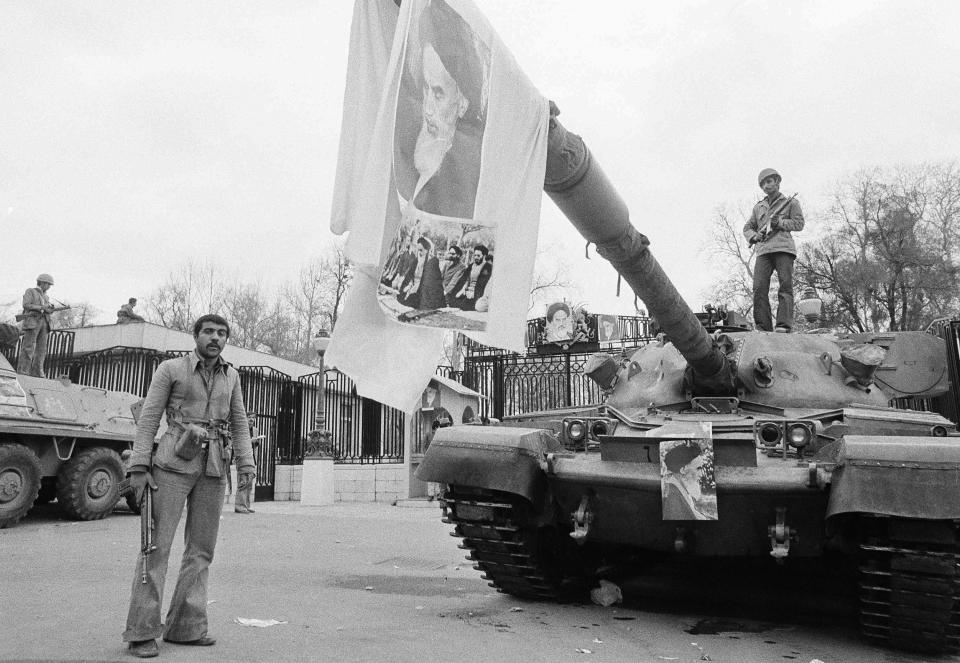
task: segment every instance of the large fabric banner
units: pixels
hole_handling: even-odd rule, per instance
[[[359,393],[407,411],[414,408],[441,355],[444,334],[457,329],[491,346],[522,351],[525,344],[525,324],[542,196],[549,114],[547,101],[525,77],[486,20],[469,0],[404,0],[400,8],[384,0],[358,0],[355,4],[331,229],[337,233],[350,232],[345,252],[358,271],[331,341],[326,361],[354,379]]]

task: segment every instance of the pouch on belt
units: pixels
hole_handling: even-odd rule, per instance
[[[186,424],[181,434],[174,445],[174,451],[177,456],[184,460],[191,460],[199,453],[207,439],[207,431],[201,426],[194,424]]]

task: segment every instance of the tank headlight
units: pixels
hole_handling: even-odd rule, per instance
[[[758,431],[760,443],[766,446],[774,446],[780,443],[782,433],[781,428],[777,423],[769,422],[767,423],[761,424]]]
[[[583,421],[575,421],[568,422],[567,433],[568,438],[573,442],[577,442],[581,441],[586,437],[587,429]]]
[[[802,448],[809,444],[812,438],[812,432],[809,426],[801,423],[790,424],[787,430],[787,440],[789,445],[796,448]]]
[[[607,423],[604,421],[595,421],[591,428],[591,432],[593,436],[597,437],[608,434],[609,431]]]

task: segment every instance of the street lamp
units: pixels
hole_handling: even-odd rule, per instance
[[[324,403],[325,392],[324,355],[330,343],[330,331],[326,328],[321,328],[311,340],[311,347],[316,350],[320,361],[319,405],[314,424],[314,430],[309,431],[304,451],[303,473],[301,480],[301,504],[311,505],[315,506],[333,504],[336,498],[335,492],[334,465],[336,454],[331,441],[331,434],[326,428],[325,408]]]
[[[304,450],[304,457],[321,458],[334,458],[331,446],[331,434],[326,428],[325,405],[325,378],[323,358],[330,342],[330,331],[324,327],[317,331],[316,337],[311,339],[311,347],[318,352],[320,363],[318,397],[319,402],[317,411],[315,415],[314,429],[309,432]]]
[[[807,321],[812,324],[817,322],[820,318],[823,304],[822,300],[819,298],[815,289],[811,287],[806,287],[803,293],[803,298],[798,301],[797,305],[801,313]]]
[[[320,384],[319,395],[320,401],[319,410],[316,417],[315,425],[319,430],[324,431],[326,427],[324,398],[325,384],[324,361],[324,355],[330,343],[330,332],[326,327],[322,327],[318,331],[316,335],[311,341],[312,348],[317,351],[320,364]]]

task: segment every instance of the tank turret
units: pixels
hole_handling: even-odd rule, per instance
[[[907,395],[937,396],[949,388],[940,340],[921,333],[848,336],[736,332],[711,335],[677,291],[650,250],[650,241],[631,224],[628,209],[581,138],[565,129],[557,118],[558,111],[552,103],[544,189],[587,241],[596,245],[597,252],[609,261],[647,307],[670,342],[643,347],[624,362],[614,388],[609,391],[607,404],[623,412],[700,397],[735,397],[743,401],[767,406],[805,408],[842,407],[853,405],[886,406],[891,398]],[[910,360],[902,363],[884,359],[893,345],[898,345],[895,355],[911,354]],[[864,370],[863,356],[868,356],[873,370]],[[906,381],[912,386],[904,390],[896,385]],[[875,383],[874,373],[883,365]]]

